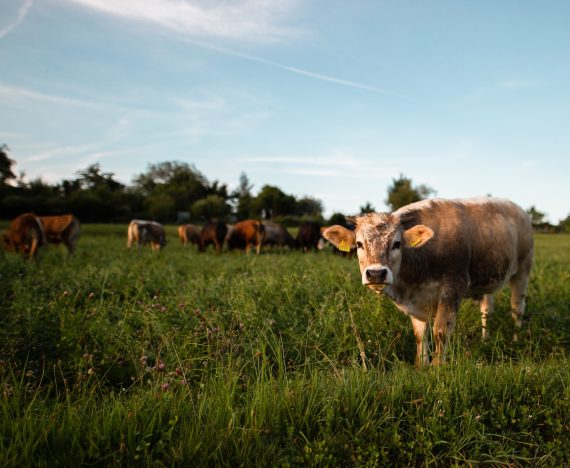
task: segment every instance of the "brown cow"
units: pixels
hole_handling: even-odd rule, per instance
[[[215,250],[218,254],[222,252],[223,245],[227,232],[228,228],[226,224],[219,222],[211,222],[206,224],[203,228],[201,232],[200,243],[200,251],[204,252],[209,245],[214,245]]]
[[[186,247],[189,242],[195,245],[199,246],[201,237],[200,232],[197,226],[190,224],[185,224],[178,227],[178,233],[181,244]]]
[[[32,213],[26,213],[17,217],[11,221],[8,231],[3,237],[4,241],[4,248],[9,251],[13,250],[17,253],[21,253],[26,258],[31,258],[35,256],[39,247],[46,243],[46,239],[43,227],[39,217]]]
[[[297,238],[297,243],[299,247],[303,252],[307,252],[312,249],[316,251],[320,250],[319,247],[319,243],[321,239],[321,227],[320,223],[311,221],[304,221],[299,227]]]
[[[160,224],[154,221],[140,220],[135,219],[130,222],[128,229],[128,233],[127,248],[129,248],[136,242],[140,251],[141,245],[150,244],[152,250],[161,250],[166,244],[166,239],[164,227]]]
[[[411,204],[391,213],[371,213],[348,219],[357,226],[354,232],[340,226],[331,226],[323,235],[342,250],[357,248],[363,284],[378,293],[383,292],[395,302],[399,309],[411,317],[417,344],[416,364],[420,366],[428,363],[427,342],[428,323],[433,319],[433,333],[435,341],[435,353],[432,363],[436,365],[444,361],[446,344],[452,333],[460,303],[463,298],[473,298],[481,301],[483,337],[487,338],[487,319],[493,308],[493,293],[510,282],[512,314],[516,330],[520,329],[525,306],[526,291],[533,258],[533,237],[531,219],[521,208],[509,201],[487,197],[461,200],[434,199]]]
[[[67,248],[70,255],[74,253],[80,232],[80,222],[74,215],[70,214],[54,216],[41,216],[40,220],[43,226],[47,242],[51,244],[56,244],[63,243]]]
[[[251,220],[245,220],[235,224],[234,228],[228,239],[228,248],[231,250],[236,249],[245,249],[245,253],[249,254],[252,243],[256,248],[256,252],[259,256],[261,249],[265,229],[263,225],[260,221],[249,219]]]

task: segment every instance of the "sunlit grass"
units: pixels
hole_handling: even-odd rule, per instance
[[[524,339],[513,344],[507,292],[497,297],[497,312],[490,322],[492,337],[487,343],[481,340],[478,304],[468,301],[462,306],[450,352],[450,363],[439,369],[414,370],[415,344],[409,320],[389,302],[360,287],[357,263],[327,253],[269,252],[258,257],[226,252],[219,256],[180,247],[175,239],[173,226],[168,227],[169,245],[161,253],[126,251],[124,226],[84,226],[76,257],[68,258],[62,249],[44,249],[38,261],[26,263],[14,255],[0,256],[1,414],[0,464],[4,466],[104,464],[227,465],[393,465],[494,463],[559,465],[570,463],[570,370],[566,356],[570,347],[569,236],[537,236],[536,262],[529,290],[528,313],[524,322]],[[367,359],[365,372],[350,318],[349,307]]]

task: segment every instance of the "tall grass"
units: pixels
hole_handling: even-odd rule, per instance
[[[569,236],[538,236],[536,262],[530,286],[524,338],[513,344],[508,295],[501,292],[490,325],[492,339],[481,341],[478,305],[468,301],[461,308],[448,365],[438,369],[414,370],[415,343],[409,320],[387,300],[373,295],[360,286],[357,263],[330,254],[271,251],[258,257],[226,252],[218,257],[213,251],[201,255],[174,242],[174,226],[168,229],[170,244],[162,253],[126,251],[124,226],[85,226],[76,257],[67,258],[63,250],[46,249],[37,262],[25,262],[13,255],[0,256],[0,378],[2,389],[0,436],[0,465],[76,466],[80,464],[251,465],[366,465],[471,464],[475,463],[557,465],[570,463],[570,370],[567,359],[570,343]],[[368,371],[364,369],[355,331],[362,344]]]

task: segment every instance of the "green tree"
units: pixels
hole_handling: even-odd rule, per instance
[[[545,213],[538,211],[535,206],[531,206],[527,211],[527,212],[531,218],[533,226],[536,227],[540,225],[544,222],[545,214]]]
[[[210,194],[217,194],[223,196],[226,190],[225,185],[220,185],[216,182],[210,186],[205,176],[192,165],[175,161],[169,161],[156,164],[150,164],[146,172],[137,176],[133,180],[133,188],[144,197],[157,197],[162,201],[166,200],[165,194],[174,202],[174,218],[177,211],[186,211],[194,202],[203,198]]]
[[[4,144],[0,146],[0,185],[6,185],[8,180],[15,179],[16,177],[12,170],[12,167],[15,163],[15,161],[9,158],[9,150],[8,145]]]
[[[176,202],[172,196],[164,192],[157,192],[147,197],[146,202],[148,211],[152,218],[158,221],[163,222],[170,220],[175,219],[176,215]]]
[[[322,216],[323,206],[321,201],[315,198],[306,196],[296,201],[296,212],[299,216],[318,217]]]
[[[326,225],[338,225],[345,226],[347,225],[345,217],[345,215],[341,213],[338,212],[334,212],[328,220]]]
[[[415,188],[412,184],[412,180],[401,173],[397,179],[393,179],[392,184],[388,189],[388,197],[385,203],[394,211],[404,206],[425,199],[436,192],[430,187],[426,185],[421,185]]]
[[[80,176],[75,183],[83,190],[90,190],[104,188],[113,191],[122,190],[125,186],[113,178],[114,174],[112,173],[105,173],[101,171],[100,164],[96,163],[89,166],[86,169],[76,172]]]
[[[223,220],[231,213],[231,208],[224,198],[218,195],[208,195],[208,196],[193,203],[191,209],[193,218],[206,221],[219,220]]]
[[[295,214],[296,205],[296,201],[295,197],[286,194],[277,187],[268,185],[264,185],[259,193],[254,199],[252,205],[252,215],[261,216],[265,219],[270,219],[277,216],[291,215]]]
[[[374,212],[376,211],[375,207],[369,202],[367,201],[364,205],[360,207],[360,214],[364,214]]]
[[[570,213],[565,219],[560,221],[559,226],[558,226],[561,232],[570,233]]]
[[[245,172],[241,172],[238,187],[232,192],[230,197],[234,202],[236,216],[238,220],[244,220],[252,217],[252,212],[253,198],[251,191],[254,186],[250,182]]]

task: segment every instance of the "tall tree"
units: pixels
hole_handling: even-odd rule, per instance
[[[322,216],[323,206],[321,200],[312,197],[306,196],[297,200],[296,205],[296,211],[299,216],[319,217]]]
[[[252,217],[252,211],[253,197],[251,192],[254,186],[250,182],[245,172],[241,172],[238,187],[230,194],[234,204],[236,215],[238,220],[243,220]]]
[[[193,166],[186,163],[175,161],[168,161],[149,165],[146,172],[137,176],[133,179],[134,190],[149,200],[152,196],[155,201],[154,205],[164,208],[169,213],[184,211],[189,211],[193,203],[211,194],[228,196],[226,186],[216,182],[210,186],[206,177]],[[171,200],[175,203],[173,209],[171,202],[166,200]]]
[[[12,170],[12,166],[15,164],[15,160],[10,159],[9,154],[9,148],[6,144],[0,145],[0,185],[6,185],[8,180],[16,179],[16,176]]]
[[[89,190],[105,188],[114,191],[123,189],[124,185],[113,178],[114,173],[102,172],[99,163],[95,163],[82,170],[76,172],[80,176],[77,180],[80,187],[85,190]]]
[[[205,221],[214,221],[212,220],[222,221],[230,214],[231,208],[226,202],[224,198],[218,195],[208,195],[208,196],[193,203],[191,209],[192,215],[195,219],[199,219]]]
[[[436,192],[430,187],[426,185],[421,185],[415,188],[412,184],[412,180],[401,173],[397,179],[393,179],[392,184],[388,189],[388,197],[385,203],[394,211],[404,206],[425,199]]]
[[[266,219],[270,219],[277,216],[290,215],[295,215],[296,203],[295,197],[285,194],[282,190],[275,186],[268,185],[264,185],[259,193],[253,201],[252,210],[255,215],[259,215]]]

